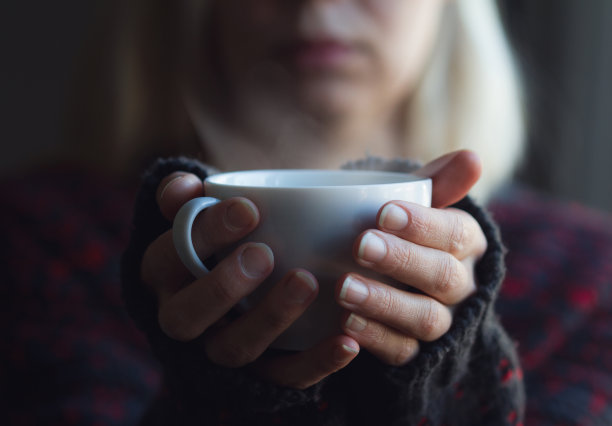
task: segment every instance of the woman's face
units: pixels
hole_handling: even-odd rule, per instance
[[[420,76],[435,41],[441,14],[445,0],[216,0],[213,4],[213,35],[216,45],[220,70],[230,92],[236,98],[259,96],[290,102],[306,112],[320,118],[342,117],[356,111],[386,111],[395,108],[411,92]]]

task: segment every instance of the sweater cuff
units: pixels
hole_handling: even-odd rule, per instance
[[[444,370],[444,374],[436,382],[438,386],[447,386],[457,382],[466,371],[467,364],[472,356],[471,350],[481,330],[484,323],[492,319],[494,303],[505,275],[505,269],[504,258],[505,250],[502,244],[499,230],[488,213],[481,207],[475,204],[470,197],[466,197],[452,206],[467,212],[479,223],[487,241],[487,250],[475,267],[476,292],[462,303],[457,306],[453,314],[453,322],[449,331],[436,341],[432,342],[421,342],[419,355],[406,367],[394,368],[388,373],[392,380],[403,380],[407,375],[414,380],[418,377],[425,381],[430,380],[429,375],[434,374],[440,369]]]
[[[493,306],[505,273],[503,258],[505,251],[497,228],[487,212],[467,197],[452,207],[464,210],[476,219],[484,233],[488,243],[487,250],[475,268],[477,291],[454,309],[451,329],[437,340],[432,342],[420,342],[419,354],[405,366],[393,367],[382,363],[372,355],[363,353],[342,372],[351,385],[347,388],[356,390],[352,396],[354,406],[378,407],[376,417],[368,418],[369,411],[365,410],[359,413],[360,418],[387,424],[402,419],[408,424],[423,422],[437,424],[448,422],[455,424],[482,424],[484,419],[489,417],[495,419],[485,424],[506,424],[479,406],[478,402],[481,397],[492,401],[506,391],[499,389],[499,367],[501,360],[506,360],[513,366],[519,365],[514,346],[509,340],[494,315]],[[518,385],[507,392],[513,393],[504,401],[509,405],[515,404],[520,408],[524,400],[523,389]],[[468,400],[459,403],[456,393],[465,386],[469,386]],[[508,408],[500,404],[490,409],[499,411]],[[456,413],[458,418],[452,419]]]
[[[245,415],[256,412],[275,412],[281,409],[318,402],[321,384],[303,391],[279,387],[253,377],[245,368],[225,368],[211,363],[203,353],[201,337],[190,342],[175,341],[164,334],[159,325],[157,315],[158,307],[156,295],[140,280],[140,268],[146,248],[161,234],[171,229],[172,223],[164,218],[159,209],[155,197],[158,186],[163,178],[177,170],[192,173],[203,179],[214,170],[195,160],[180,157],[158,160],[144,173],[135,205],[130,241],[121,259],[121,270],[122,292],[127,310],[133,320],[147,337],[154,353],[161,362],[168,388],[178,407],[183,411],[197,410],[199,418],[204,419],[216,416],[225,409]]]

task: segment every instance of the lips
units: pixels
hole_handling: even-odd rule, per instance
[[[317,40],[300,41],[295,43],[290,50],[290,58],[293,63],[298,69],[309,70],[331,70],[347,66],[354,59],[358,52],[354,46],[348,43],[333,39],[319,39]]]

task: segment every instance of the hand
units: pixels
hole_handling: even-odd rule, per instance
[[[377,219],[378,229],[366,231],[358,237],[355,244],[354,255],[359,264],[422,291],[423,295],[402,290],[353,273],[345,275],[336,288],[336,299],[347,311],[343,318],[343,328],[345,333],[384,362],[393,365],[403,365],[417,355],[420,341],[434,341],[449,330],[452,322],[452,307],[464,300],[475,291],[474,265],[485,252],[487,245],[486,239],[477,222],[468,214],[460,210],[445,207],[463,198],[480,176],[480,162],[472,152],[460,151],[439,158],[416,172],[433,179],[433,192],[432,209],[403,201],[393,201],[381,207]]]
[[[156,292],[159,307],[158,316],[160,327],[169,337],[181,341],[189,341],[203,335],[203,350],[212,362],[227,367],[239,367],[248,366],[263,378],[279,385],[304,389],[347,365],[358,353],[359,347],[355,340],[345,335],[332,337],[304,352],[288,354],[263,354],[271,343],[294,321],[301,315],[317,295],[318,285],[315,278],[305,270],[291,270],[264,298],[260,304],[237,318],[230,320],[227,315],[234,305],[257,288],[273,269],[274,261],[272,251],[264,244],[244,243],[222,260],[208,275],[195,281],[179,259],[172,241],[172,231],[168,231],[155,240],[146,250],[141,268],[141,278]],[[207,209],[196,218],[193,227],[194,246],[200,258],[205,259],[249,234],[259,224],[259,213],[255,205],[245,198],[232,198]],[[166,177],[158,188],[157,199],[160,210],[167,219],[172,220],[181,206],[189,200],[203,195],[203,183],[194,175],[179,172]]]

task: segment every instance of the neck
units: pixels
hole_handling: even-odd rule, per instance
[[[259,108],[239,125],[235,123],[218,124],[224,120],[198,119],[196,124],[201,140],[207,142],[202,145],[202,160],[224,171],[260,168],[305,168],[334,169],[349,161],[370,156],[377,156],[387,158],[406,156],[401,120],[391,114],[379,113],[355,114],[349,119],[336,119],[318,120],[297,111],[274,111],[268,108]],[[266,126],[260,123],[275,123]],[[205,117],[204,113],[196,117]]]

